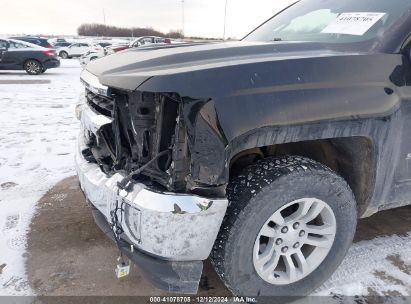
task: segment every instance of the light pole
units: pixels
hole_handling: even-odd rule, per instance
[[[104,30],[104,36],[107,36],[106,20],[106,17],[104,7],[102,9],[103,14]]]
[[[184,38],[185,28],[185,13],[184,4],[184,0],[182,0],[182,35]]]
[[[223,40],[225,40],[226,28],[226,22],[227,12],[227,8],[228,0],[226,0],[225,3],[224,18],[223,36]]]

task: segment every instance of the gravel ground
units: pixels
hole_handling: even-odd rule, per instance
[[[75,140],[79,126],[73,116],[74,108],[81,90],[79,79],[80,68],[76,60],[64,60],[61,68],[50,70],[40,76],[29,76],[22,72],[0,72],[0,130],[0,167],[1,171],[0,184],[0,295],[158,295],[162,293],[151,287],[142,277],[137,268],[133,267],[130,276],[120,281],[114,278],[114,268],[117,252],[114,245],[104,238],[93,222],[89,211],[86,207],[75,178],[67,178],[74,175],[73,155]],[[316,295],[411,295],[411,206],[384,212],[360,221],[355,242],[344,261],[335,274],[317,291]],[[204,280],[200,289],[200,295],[224,295],[228,293],[207,262]]]

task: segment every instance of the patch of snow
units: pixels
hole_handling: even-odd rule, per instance
[[[77,59],[63,60],[60,68],[50,69],[40,76],[29,76],[23,71],[0,71],[0,110],[1,115],[0,126],[0,172],[0,265],[5,264],[0,273],[0,295],[26,295],[32,293],[28,285],[25,272],[26,233],[35,210],[35,204],[54,184],[66,177],[74,175],[74,166],[73,153],[79,125],[74,116],[74,109],[81,91],[79,76],[81,69]],[[17,80],[10,84],[1,84],[5,80]],[[42,83],[33,83],[37,80],[50,80]],[[23,84],[18,84],[19,80],[30,81]]]
[[[411,296],[411,232],[405,235],[395,235],[376,238],[372,240],[359,242],[352,245],[342,263],[337,270],[313,295],[326,295],[335,294],[347,296],[361,296],[374,295],[385,296],[389,295],[398,296]],[[405,271],[400,265],[404,265]]]

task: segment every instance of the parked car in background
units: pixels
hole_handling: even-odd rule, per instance
[[[110,53],[114,53],[125,50],[130,48],[146,46],[154,44],[171,44],[171,40],[170,38],[166,38],[154,36],[143,36],[135,39],[129,43],[127,44],[122,44],[114,45],[108,49]]]
[[[56,42],[52,44],[55,49],[58,49],[63,47],[67,47],[71,45],[71,43],[67,42]]]
[[[112,47],[108,47],[110,53],[115,53],[121,51],[122,51],[129,48],[130,47],[129,44],[117,44],[115,45],[110,46]]]
[[[20,37],[10,37],[10,39],[18,40],[27,42],[33,44],[43,47],[48,48],[53,48],[53,45],[49,43],[48,39],[46,38],[37,37],[29,36],[22,36]]]
[[[166,43],[170,44],[171,42],[172,41],[168,38],[153,36],[142,36],[144,37],[140,37],[130,42],[129,47],[140,47],[146,45],[161,43]]]
[[[103,46],[99,44],[93,44],[82,42],[78,43],[74,43],[68,46],[59,48],[57,50],[57,54],[63,59],[71,58],[74,57],[79,57],[87,52],[92,50],[96,51],[103,50]]]
[[[103,49],[91,50],[87,52],[80,57],[80,65],[84,68],[88,63],[97,59],[114,53],[113,52],[109,47],[107,47]],[[148,44],[139,47],[139,50],[151,50],[158,49],[162,47],[170,47],[170,44],[164,43],[158,43],[154,44]],[[180,45],[174,45],[176,47]]]
[[[11,39],[0,39],[0,70],[24,70],[31,75],[37,75],[43,73],[48,69],[58,67],[60,63],[55,50],[22,41]]]
[[[99,45],[104,48],[108,47],[112,45],[112,43],[104,42],[97,42],[99,43],[95,43],[95,45]]]
[[[105,56],[108,54],[106,47],[105,49],[97,50],[91,50],[82,55],[79,60],[80,61],[80,65],[84,68],[89,62]]]
[[[48,40],[53,44],[61,42],[67,42],[66,39],[62,38],[53,38]]]
[[[80,56],[85,53],[91,48],[91,44],[82,42],[80,43],[75,43],[68,45],[70,46],[61,47],[57,49],[58,54],[61,58],[65,59],[73,57]]]

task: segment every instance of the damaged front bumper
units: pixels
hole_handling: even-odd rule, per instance
[[[121,216],[122,220],[121,224],[124,231],[122,249],[145,272],[150,280],[155,286],[170,291],[186,293],[196,293],[202,269],[202,263],[209,255],[217,235],[227,207],[227,199],[213,199],[187,194],[181,194],[165,192],[150,188],[142,183],[136,182],[132,191],[119,190],[116,183],[125,177],[119,173],[109,176],[104,173],[96,163],[88,161],[83,154],[88,148],[86,144],[88,132],[95,134],[100,128],[111,122],[107,117],[96,113],[86,105],[81,105],[76,109],[76,113],[82,124],[82,130],[78,140],[78,145],[75,158],[76,168],[82,189],[87,199],[93,206],[94,214],[99,225],[103,230],[109,230],[111,219],[110,212],[115,209],[116,203],[124,206]],[[162,271],[157,267],[147,267],[147,260],[143,262],[146,258],[153,263],[157,261],[164,266]]]

